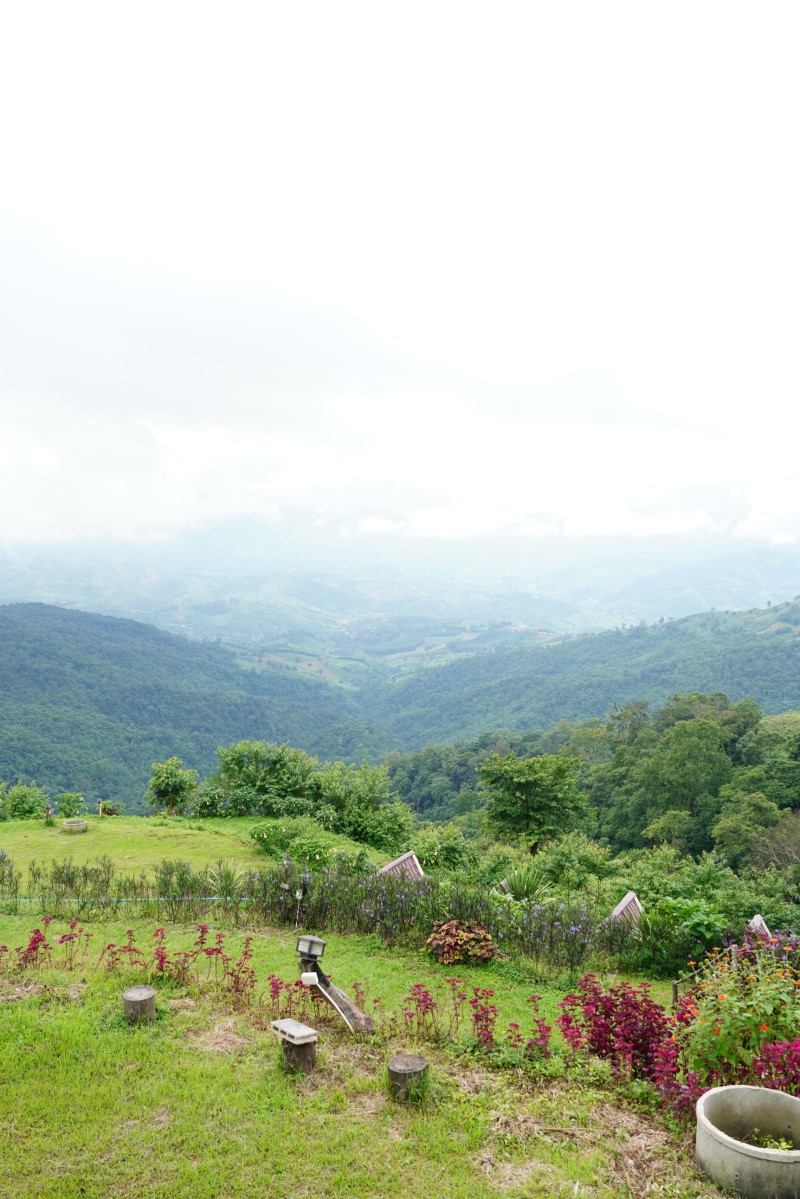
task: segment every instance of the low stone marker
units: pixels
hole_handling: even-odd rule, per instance
[[[135,986],[126,990],[123,995],[123,1006],[125,1018],[129,1024],[144,1023],[154,1023],[156,1018],[155,1003],[155,990],[148,986]]]
[[[429,1067],[428,1060],[419,1055],[403,1053],[393,1056],[388,1063],[389,1088],[393,1099],[400,1101],[405,1101],[413,1097],[414,1093],[419,1090],[424,1083]]]
[[[310,1073],[316,1065],[316,1047],[318,1040],[318,1034],[316,1030],[292,1018],[271,1021],[272,1031],[282,1040],[284,1065],[288,1071]]]

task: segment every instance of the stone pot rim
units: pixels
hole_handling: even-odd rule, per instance
[[[739,1084],[732,1084],[708,1089],[697,1102],[696,1111],[697,1123],[703,1127],[713,1139],[737,1151],[753,1158],[781,1163],[800,1163],[800,1149],[784,1150],[756,1146],[733,1137],[721,1130],[706,1114],[706,1100],[712,1101],[715,1096],[721,1093],[727,1093],[747,1091],[781,1096],[800,1104],[800,1099],[787,1093],[770,1088]]]

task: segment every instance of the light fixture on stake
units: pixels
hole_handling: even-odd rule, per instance
[[[300,935],[297,939],[296,946],[302,965],[310,967],[320,982],[326,987],[330,987],[330,981],[323,972],[319,964],[319,959],[323,956],[326,942],[319,938],[309,935]]]

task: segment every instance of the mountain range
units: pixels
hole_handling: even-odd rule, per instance
[[[0,605],[0,777],[34,779],[52,791],[80,790],[92,797],[120,798],[133,810],[140,810],[151,763],[175,754],[204,774],[214,767],[217,747],[242,739],[283,740],[326,759],[379,761],[388,751],[470,738],[498,728],[520,729],[605,715],[614,705],[642,699],[657,703],[676,691],[724,691],[734,700],[752,695],[768,713],[800,708],[800,600],[760,609],[710,613],[536,643],[525,631],[506,630],[515,647],[490,648],[404,676],[365,668],[342,683],[311,671],[304,674],[257,651],[195,641],[139,622],[38,603]]]

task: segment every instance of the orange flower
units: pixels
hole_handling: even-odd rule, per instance
[[[760,1031],[768,1031],[768,1026],[765,1024],[761,1024],[759,1027]]]
[[[714,1034],[720,1034],[721,1030],[720,1027],[715,1027],[713,1030]]]
[[[718,996],[718,1000],[723,1001],[726,999],[726,995],[724,993],[720,993]]]

